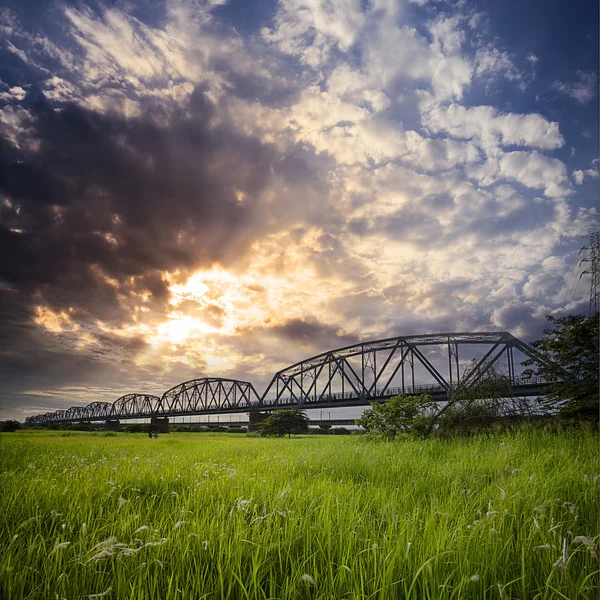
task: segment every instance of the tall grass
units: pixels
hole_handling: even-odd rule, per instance
[[[6,434],[2,436],[2,487],[0,539],[3,599],[105,598],[120,599],[280,598],[479,599],[596,598],[598,594],[598,448],[594,435],[574,432],[555,435],[527,431],[521,434],[462,439],[375,443],[354,437],[323,436],[286,439],[257,439],[237,435],[173,434],[154,440],[134,435],[105,438],[84,433],[63,438],[56,434]]]

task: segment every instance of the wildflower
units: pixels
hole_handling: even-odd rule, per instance
[[[480,580],[480,576],[477,574],[474,575],[470,577],[470,581],[475,582],[479,581]]]
[[[118,508],[119,510],[123,508],[127,503],[128,501],[121,496],[119,496],[118,503]]]
[[[591,537],[583,536],[577,536],[571,541],[571,545],[575,544],[584,545],[587,547],[593,557],[597,559],[598,555],[593,539]]]
[[[173,529],[176,530],[183,526],[183,525],[187,523],[187,521],[179,520],[181,521],[176,522]]]
[[[105,549],[93,556],[88,560],[88,563],[95,560],[99,560],[113,555],[112,551],[108,549]]]
[[[488,518],[499,514],[498,511],[488,511],[486,514],[486,515]]]
[[[554,569],[555,568],[567,569],[568,555],[568,549],[566,537],[563,541],[563,548],[562,555],[558,559],[553,565]]]
[[[112,588],[108,588],[106,591],[96,594],[91,594],[86,597],[90,600],[98,598],[102,598],[108,595],[112,592]]]
[[[301,576],[301,580],[305,582],[309,585],[315,586],[315,582],[314,580],[310,575],[305,573]]]
[[[116,543],[116,538],[111,536],[104,541],[97,544],[92,548],[92,552],[93,551],[97,549],[102,548],[109,546],[110,546]]]
[[[70,545],[72,543],[68,541],[64,542],[55,544],[54,548],[53,549],[48,556],[50,556],[52,555],[60,549],[64,548]]]
[[[140,527],[133,532],[134,535],[138,533],[148,529],[149,528],[145,525]]]

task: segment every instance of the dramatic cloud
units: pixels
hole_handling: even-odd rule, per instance
[[[209,375],[250,379],[260,388],[274,371],[309,355],[366,339],[430,331],[505,328],[525,337],[539,334],[546,313],[578,308],[582,294],[565,300],[567,285],[581,243],[597,216],[592,203],[580,201],[574,187],[598,172],[566,156],[565,145],[576,147],[571,130],[573,103],[564,112],[535,101],[540,49],[515,52],[492,33],[485,17],[467,2],[440,10],[426,3],[283,1],[267,8],[259,31],[248,31],[224,2],[171,2],[153,8],[132,3],[110,5],[52,5],[35,15],[1,11],[0,42],[6,59],[0,69],[0,373],[5,383],[0,398],[8,413],[19,416],[95,400],[112,400],[129,391],[161,392],[182,380]],[[584,70],[575,84],[552,83],[551,89],[589,103],[594,74]],[[597,130],[589,120],[579,126]]]

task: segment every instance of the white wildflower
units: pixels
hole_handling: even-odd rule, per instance
[[[597,550],[593,538],[586,536],[577,536],[572,540],[571,544],[580,545],[585,545],[588,549],[594,558],[598,558]]]
[[[553,565],[554,569],[555,568],[567,569],[568,557],[568,549],[566,537],[563,541],[563,550],[561,555],[558,559]]]
[[[56,543],[53,549],[48,556],[52,555],[59,550],[68,546],[72,543],[68,541],[60,543]]]
[[[108,595],[112,592],[112,588],[108,588],[108,589],[101,593],[88,595],[87,598],[90,600],[98,598],[102,598]]]
[[[109,549],[105,549],[90,558],[88,561],[89,562],[112,556],[113,552]]]
[[[118,501],[118,508],[119,510],[123,508],[127,503],[128,501],[121,496],[119,496]]]
[[[97,549],[102,548],[113,545],[117,540],[116,538],[111,536],[104,541],[97,544],[92,548],[92,551]]]
[[[486,514],[487,518],[492,517],[499,514],[498,511],[488,511]]]
[[[175,530],[179,529],[180,528],[184,525],[187,524],[187,521],[181,520],[177,522],[176,522],[173,528]]]
[[[305,582],[309,585],[315,586],[315,582],[314,580],[310,575],[305,573],[301,576],[301,580]]]
[[[143,531],[147,530],[149,528],[145,525],[140,527],[133,532],[134,535]]]
[[[476,582],[480,580],[480,576],[477,574],[474,575],[470,577],[470,581]]]

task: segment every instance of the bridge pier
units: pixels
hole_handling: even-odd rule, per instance
[[[105,429],[111,431],[119,431],[121,430],[120,421],[117,419],[109,419],[105,421]]]
[[[248,432],[255,432],[259,430],[259,425],[263,422],[269,417],[270,413],[268,412],[249,412],[249,419]]]
[[[169,421],[168,417],[159,417],[155,416],[151,418],[151,425],[153,429],[157,430],[161,433],[169,433]]]

